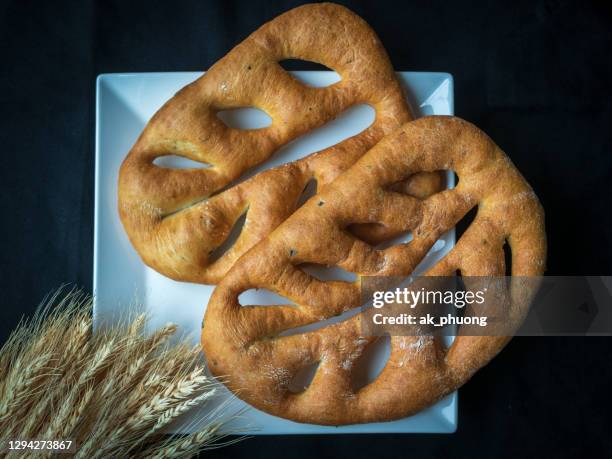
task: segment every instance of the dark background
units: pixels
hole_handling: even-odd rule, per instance
[[[259,25],[300,2],[282,1],[152,2],[108,1],[44,2],[16,1],[0,3],[0,207],[2,211],[0,263],[0,336],[3,341],[22,315],[30,314],[44,295],[66,281],[92,290],[95,77],[102,72],[124,72],[205,70]],[[448,3],[444,1],[387,2],[378,0],[345,3],[368,21],[379,34],[397,70],[449,71],[455,77],[456,114],[480,126],[505,150],[534,187],[546,210],[549,245],[548,273],[556,275],[612,275],[612,213],[609,208],[612,174],[612,115],[611,94],[612,14],[610,2],[527,1],[491,3]],[[527,457],[541,454],[563,456],[610,455],[612,450],[610,408],[612,404],[611,338],[517,338],[491,363],[460,391],[459,429],[454,435],[395,435],[260,437],[206,455],[210,457],[325,457],[470,456]]]

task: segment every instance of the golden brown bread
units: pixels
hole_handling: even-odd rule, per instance
[[[466,276],[503,276],[505,272],[503,245],[507,241],[512,252],[512,276],[538,276],[544,272],[546,252],[543,209],[533,191],[508,158],[480,129],[458,118],[434,116],[412,121],[382,140],[346,172],[311,199],[268,236],[242,256],[216,288],[210,300],[203,325],[202,344],[212,373],[227,376],[229,385],[245,401],[266,412],[300,422],[334,425],[392,420],[414,414],[458,388],[502,349],[510,337],[458,336],[448,350],[435,337],[391,336],[391,353],[385,368],[372,383],[356,391],[352,387],[352,367],[375,338],[361,334],[359,314],[339,323],[304,333],[286,331],[328,319],[360,305],[360,282],[321,281],[304,272],[299,265],[310,263],[337,266],[360,275],[409,275],[437,239],[476,205],[479,212],[453,249],[425,275],[449,276],[459,269]],[[457,186],[421,200],[389,189],[393,184],[418,171],[454,170],[460,179]],[[355,224],[380,224],[393,231],[413,231],[413,241],[380,251],[345,230]],[[238,295],[252,288],[265,288],[286,297],[293,305],[261,306],[240,305]],[[302,368],[319,363],[310,386],[300,393],[290,392],[289,383]],[[529,295],[513,295],[512,308],[524,308],[530,301]]]
[[[375,33],[364,21],[344,7],[331,4],[301,5],[262,26],[218,62],[203,76],[181,90],[154,115],[121,166],[119,178],[119,214],[130,240],[146,264],[172,279],[202,283],[217,283],[237,258],[287,218],[295,210],[304,187],[310,180],[316,179],[319,189],[339,175],[385,135],[412,118],[386,53]],[[336,145],[300,160],[261,173],[235,186],[231,184],[249,169],[263,162],[288,142],[329,121],[358,102],[370,104],[376,111],[376,120],[367,130]],[[294,78],[279,65],[279,60],[297,58],[321,63],[335,70],[343,79],[326,88],[309,87]],[[240,107],[258,107],[272,118],[271,127],[245,131],[228,127],[216,117],[220,110]],[[173,169],[160,167],[152,161],[165,155],[178,155],[212,166],[204,169]],[[240,217],[246,213],[245,223],[236,243],[216,260],[215,250],[221,246]],[[436,189],[437,177],[420,176],[405,183],[417,195]],[[375,240],[391,236],[375,228],[361,228]]]

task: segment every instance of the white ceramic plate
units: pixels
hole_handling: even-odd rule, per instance
[[[161,105],[183,86],[199,77],[202,73],[182,72],[176,73],[106,74],[98,76],[96,100],[96,153],[94,267],[94,323],[96,327],[112,322],[125,312],[128,305],[139,304],[151,316],[147,327],[151,329],[169,322],[177,323],[181,332],[188,334],[195,344],[199,341],[200,325],[213,287],[172,281],[144,265],[129,242],[120,222],[117,209],[117,181],[120,164],[149,119]],[[362,433],[437,432],[455,432],[457,425],[457,396],[456,392],[415,416],[393,422],[334,427],[294,423],[250,408],[236,424],[251,426],[253,434]],[[288,145],[257,170],[264,169],[297,159],[337,143],[360,132],[372,123],[375,113],[371,106],[361,105],[349,109],[333,121]],[[453,115],[453,79],[449,73],[399,72],[411,105],[418,115],[436,114]],[[259,127],[267,122],[267,115],[255,110],[228,113],[227,122],[239,127]],[[338,80],[337,73],[326,71],[291,72],[304,82],[316,86],[326,86]],[[432,262],[446,254],[454,244],[454,231],[450,231],[432,250],[427,261]],[[385,350],[382,346],[368,372],[376,375],[385,361]],[[267,304],[264,293],[249,293],[242,303]],[[244,402],[234,400],[233,407],[244,407]],[[174,428],[183,431],[191,429],[182,425]],[[219,401],[230,398],[226,390]],[[454,177],[449,173],[450,184]]]

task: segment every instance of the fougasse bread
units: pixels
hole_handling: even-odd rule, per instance
[[[264,25],[232,50],[200,78],[183,88],[154,115],[123,162],[119,176],[118,204],[121,221],[133,246],[147,265],[174,280],[207,283],[217,283],[237,258],[287,218],[297,207],[304,187],[316,179],[319,190],[351,165],[380,139],[412,118],[403,93],[383,46],[373,30],[359,17],[344,7],[332,4],[312,4],[295,8]],[[296,161],[262,172],[241,183],[236,183],[247,171],[264,162],[287,143],[330,121],[355,104],[369,104],[377,111],[374,123],[362,132],[331,147]],[[286,59],[301,59],[320,63],[336,71],[342,80],[324,88],[308,86],[292,76],[278,63]],[[269,127],[250,130],[227,127],[217,116],[221,110],[252,107],[265,111],[273,120]],[[401,184],[416,196],[429,194],[443,186],[441,176],[434,174],[421,174]],[[209,165],[203,168],[177,169],[158,166],[155,159],[171,154]],[[218,253],[242,215],[245,219],[239,237],[229,249]],[[366,238],[393,237],[380,228],[365,227],[360,229]]]
[[[541,275],[545,269],[546,247],[543,210],[533,190],[503,152],[485,133],[466,121],[452,117],[432,116],[409,122],[376,145],[352,167],[315,196],[240,259],[217,286],[209,302],[203,324],[202,344],[211,372],[226,377],[226,383],[241,398],[263,411],[299,422],[334,425],[394,420],[416,413],[458,388],[499,352],[510,339],[506,336],[458,336],[449,348],[432,336],[391,336],[389,361],[375,380],[358,390],[352,389],[353,366],[377,337],[363,335],[359,313],[338,323],[303,332],[298,328],[324,321],[360,305],[360,276],[408,276],[442,234],[455,226],[471,209],[477,208],[476,216],[451,251],[424,275],[449,276],[460,270],[464,276],[504,276],[506,267],[503,246],[510,245],[512,279]],[[459,176],[457,186],[420,199],[393,190],[395,184],[417,172],[451,170]],[[393,231],[413,232],[412,241],[380,250],[346,229],[356,224],[381,225]],[[301,266],[311,263],[342,268],[358,275],[356,282],[322,281],[305,272]],[[267,306],[241,305],[238,298],[241,292],[262,287],[286,298],[292,304]],[[319,364],[310,385],[297,393],[290,390],[290,382],[306,366]],[[513,294],[510,309],[524,308],[531,295]]]

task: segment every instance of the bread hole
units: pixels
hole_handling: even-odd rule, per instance
[[[455,226],[456,232],[456,240],[458,241],[472,223],[476,217],[478,210],[478,206],[474,206],[459,220]]]
[[[436,171],[415,173],[406,178],[391,184],[385,187],[386,190],[408,195],[420,199],[424,199],[447,188],[448,186],[447,179],[448,171],[444,170],[438,170]]]
[[[278,63],[281,67],[287,71],[303,70],[316,71],[334,71],[326,66],[320,63],[312,61],[295,58],[289,58],[278,61]]]
[[[432,247],[431,246],[430,252],[437,252],[441,250],[445,247],[446,243],[446,241],[442,239],[440,239],[436,241]]]
[[[505,269],[505,276],[511,276],[512,274],[512,253],[510,245],[507,239],[504,241],[503,248],[504,253]]]
[[[279,65],[285,70],[289,72],[292,76],[306,86],[318,88],[328,87],[342,80],[338,73],[322,64],[311,61],[296,59],[285,59],[280,61],[279,60]]]
[[[355,307],[340,314],[327,319],[311,323],[310,324],[285,330],[278,334],[279,337],[291,336],[310,332],[325,328],[334,324],[349,320],[362,311],[362,307]]]
[[[301,207],[302,205],[317,193],[317,180],[313,178],[313,179],[309,180],[303,190],[298,200],[296,207],[297,208]]]
[[[439,342],[442,346],[445,351],[448,351],[452,345],[455,339],[455,336],[450,334],[444,334],[443,336],[439,337],[440,341]]]
[[[384,241],[376,245],[374,249],[380,250],[384,250],[393,246],[410,242],[413,238],[413,232],[407,232],[389,240]]]
[[[378,338],[372,343],[368,345],[360,357],[353,363],[351,375],[351,383],[353,391],[356,392],[376,380],[388,362],[391,351],[390,339],[390,335],[385,335]]]
[[[213,263],[223,256],[234,244],[238,239],[246,222],[246,218],[247,212],[245,211],[236,221],[233,226],[224,242],[212,251],[209,255],[208,259],[209,263]]]
[[[354,282],[358,279],[356,274],[345,270],[337,266],[328,266],[311,263],[306,263],[299,266],[303,271],[321,281],[335,281]]]
[[[311,364],[303,367],[296,373],[289,383],[288,388],[289,392],[294,393],[300,393],[306,390],[310,385],[314,377],[319,366],[319,361]]]
[[[386,226],[380,223],[354,223],[346,226],[346,231],[358,239],[374,247],[390,238],[394,238],[390,235]],[[402,233],[395,236],[399,238],[406,234]]]
[[[448,188],[451,189],[452,189],[458,186],[459,182],[459,177],[457,173],[453,171],[448,171],[452,173],[452,175],[449,180],[448,178],[447,180],[448,184]]]
[[[266,128],[272,125],[272,118],[264,111],[255,107],[239,107],[217,111],[216,115],[226,126],[233,129],[250,130]]]
[[[452,246],[447,246],[446,239],[438,239],[430,248],[427,253],[414,269],[412,275],[415,276],[420,276],[422,275],[438,263],[452,248]],[[445,234],[442,238],[446,238],[449,234]]]
[[[376,116],[376,112],[374,108],[367,104],[356,104],[337,115],[334,119],[319,127],[308,132],[282,147],[277,153],[270,163],[276,165],[302,158],[310,154],[333,146],[349,138],[359,134],[371,126],[374,121]],[[291,156],[290,159],[278,162],[283,156]]]
[[[268,306],[291,305],[291,301],[284,297],[270,290],[253,288],[242,292],[238,297],[238,301],[243,307],[254,306]]]
[[[413,233],[409,231],[389,239],[382,238],[384,227],[382,224],[369,224],[351,225],[346,229],[356,237],[371,245],[377,250],[385,250],[391,247],[411,242],[413,239]],[[432,254],[443,250],[446,245],[446,241],[443,239],[438,239],[429,250],[428,254]],[[378,231],[377,231],[378,227],[382,228]]]
[[[397,245],[408,243],[413,240],[413,232],[404,232],[395,237],[389,239],[385,239],[385,226],[379,223],[367,223],[365,224],[353,224],[348,226],[347,231],[354,236],[372,246],[377,250],[384,250]],[[440,252],[446,245],[445,239],[438,239],[430,249],[429,253]]]
[[[245,181],[262,171],[301,159],[313,153],[330,147],[358,134],[365,130],[374,122],[376,114],[374,108],[367,104],[356,104],[339,114],[336,118],[321,126],[306,133],[283,146],[268,160],[252,168],[226,186],[214,193],[216,195]]]
[[[173,169],[206,169],[212,167],[212,165],[204,162],[198,162],[182,156],[174,155],[164,155],[158,157],[153,160],[153,164],[157,166],[162,168]]]

